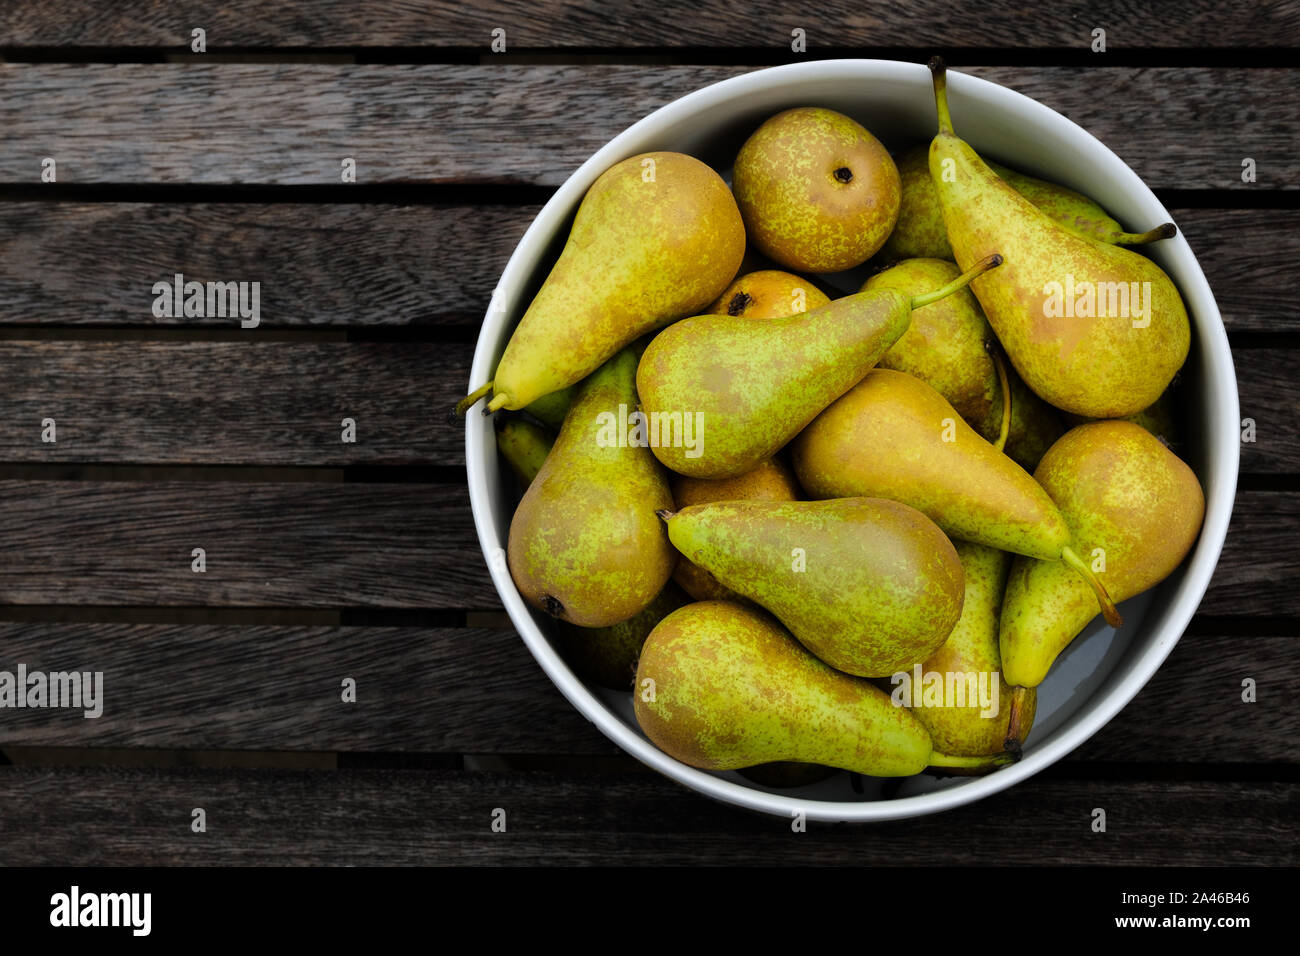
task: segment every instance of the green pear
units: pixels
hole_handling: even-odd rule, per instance
[[[961,617],[943,645],[907,676],[913,712],[930,733],[935,748],[954,755],[973,756],[997,754],[1010,747],[1018,748],[1030,731],[1036,708],[1036,693],[1031,687],[1017,699],[1012,686],[1003,678],[999,645],[999,618],[1011,557],[1008,553],[968,542],[954,543],[964,571],[965,590]],[[961,696],[957,699],[928,694],[930,675],[938,675],[945,688],[950,684]],[[923,681],[919,686],[914,674],[919,672]]]
[[[744,473],[782,448],[818,413],[855,384],[906,331],[911,312],[958,290],[983,270],[997,266],[997,256],[991,256],[951,284],[924,296],[908,296],[888,288],[848,296],[802,314],[759,322],[739,317],[709,315],[685,319],[660,332],[645,350],[637,374],[637,388],[651,429],[650,445],[658,459],[677,473],[700,478],[728,478]]]
[[[572,402],[576,386],[570,386],[541,397],[526,406],[524,411],[542,423],[557,431],[562,425],[565,416]]]
[[[497,418],[496,423],[496,434],[498,449],[523,486],[527,486],[537,474],[551,449],[554,439],[546,430],[526,420],[519,418]]]
[[[552,449],[524,495],[511,521],[507,549],[510,572],[523,597],[537,609],[582,627],[599,628],[622,622],[644,609],[662,590],[677,559],[655,511],[672,507],[666,474],[646,447],[619,440],[610,423],[619,420],[622,409],[635,404],[635,354],[625,349],[592,374],[580,389]]]
[[[930,167],[956,263],[964,268],[997,250],[1006,264],[971,284],[1006,354],[1028,386],[1042,398],[1063,411],[1098,418],[1123,417],[1154,404],[1184,362],[1191,338],[1186,310],[1173,282],[1154,262],[1124,248],[1077,236],[1032,204],[982,161],[972,148],[954,134],[949,114],[942,61],[932,61],[940,128],[929,149]]]
[[[996,447],[1005,424],[1001,377],[1005,373],[1012,398],[1004,451],[1027,470],[1031,470],[1048,447],[1064,432],[1054,410],[1026,388],[1017,375],[1002,362],[992,329],[972,292],[965,288],[946,298],[915,310],[908,330],[880,360],[877,366],[906,372],[928,383],[949,401],[967,423]],[[866,280],[862,291],[885,287],[914,295],[949,281],[961,273],[955,264],[938,259],[912,259],[899,262]]]
[[[1108,614],[1114,615],[1113,607],[1072,548],[1070,530],[1058,507],[1029,474],[972,430],[938,392],[914,376],[887,369],[875,369],[801,432],[790,448],[795,471],[803,490],[816,499],[868,496],[900,501],[921,511],[952,537],[1019,554],[1048,559],[1065,559],[1095,584],[1097,598]]]
[[[765,460],[749,471],[734,478],[718,479],[699,479],[676,475],[670,476],[670,488],[676,509],[718,501],[750,500],[791,501],[800,499],[802,495],[791,469],[780,457]],[[683,557],[678,562],[673,574],[674,580],[696,600],[737,600],[738,596],[715,579],[710,573]]]
[[[1179,419],[1178,401],[1175,395],[1176,386],[1172,386],[1150,407],[1132,415],[1124,416],[1122,420],[1131,422],[1140,426],[1156,437],[1171,450],[1177,453],[1182,443],[1182,431]],[[1097,421],[1078,416],[1066,415],[1066,420],[1072,427]]]
[[[583,628],[561,620],[558,625],[559,643],[566,660],[583,679],[611,689],[625,691],[632,689],[638,658],[645,640],[656,625],[676,609],[690,602],[687,596],[670,580],[657,597],[641,611],[624,621],[604,628]]]
[[[778,621],[762,611],[724,602],[699,602],[674,611],[653,630],[643,647],[636,675],[635,716],[643,732],[665,753],[693,767],[710,770],[731,770],[779,761],[821,764],[877,777],[913,776],[930,766],[980,766],[1009,762],[1008,757],[962,758],[936,753],[924,727],[907,708],[895,706],[889,696],[866,681],[836,671],[806,651]]]
[[[1034,476],[1056,503],[1072,530],[1078,551],[1086,556],[1116,602],[1126,600],[1162,582],[1185,558],[1198,536],[1204,514],[1204,498],[1198,480],[1189,467],[1146,430],[1130,422],[1107,421],[1079,426],[1066,433],[1044,456]],[[1095,616],[1096,607],[1081,580],[1060,562],[1017,558],[1013,563],[1001,617],[1000,643],[1005,679],[1031,688],[1042,682],[1056,658]]]
[[[878,250],[895,226],[901,190],[897,170],[887,150],[869,131],[847,116],[828,109],[807,107],[787,110],[768,119],[744,142],[733,168],[733,188],[749,238],[761,253],[788,269],[813,273],[837,272],[859,265]]]
[[[936,525],[912,507],[869,497],[814,502],[731,501],[691,506],[666,518],[670,540],[679,551],[726,586],[775,614],[814,655],[843,672],[866,677],[887,676],[920,660],[941,646],[961,614],[962,570],[954,548]]]
[[[711,303],[735,276],[745,250],[744,226],[729,188],[713,169],[682,153],[654,152],[628,158],[601,174],[584,197],[561,255],[514,331],[491,382],[472,393],[457,406],[461,413],[490,390],[494,393],[487,409],[521,409],[545,395],[575,384],[640,335],[684,316],[695,314]]]
[[[880,251],[885,261],[915,258],[953,259],[938,196],[929,168],[928,143],[907,150],[895,158],[901,184],[901,198],[897,225]],[[1143,244],[1172,236],[1175,231],[1172,222],[1142,234],[1128,233],[1096,202],[1069,188],[1033,177],[990,161],[988,166],[1025,198],[1069,231],[1098,241],[1128,245]]]

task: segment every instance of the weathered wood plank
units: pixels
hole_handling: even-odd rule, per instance
[[[224,464],[261,465],[458,465],[464,462],[464,431],[447,423],[447,411],[465,391],[472,349],[469,344],[259,342],[256,329],[243,332],[247,342],[164,342],[0,341],[0,461],[32,463]],[[42,421],[55,419],[57,442],[44,442]],[[354,421],[356,441],[344,443],[344,418]]]
[[[8,710],[0,732],[0,747],[91,747],[230,750],[610,755],[620,751],[575,711],[551,684],[513,630],[442,628],[183,627],[167,625],[0,623],[0,668],[12,671],[20,661],[31,671],[89,670],[103,672],[103,715],[93,720],[71,710]],[[1270,637],[1211,636],[1189,633],[1137,699],[1068,759],[1139,763],[1300,763],[1300,703],[1286,690],[1300,680],[1295,634]],[[1240,699],[1242,677],[1257,680],[1259,703],[1247,706]],[[340,703],[340,682],[345,676],[357,680],[358,703]]]
[[[0,527],[6,528],[6,547],[0,550],[0,604],[30,604],[172,606],[482,608],[498,605],[473,529],[466,489],[460,485],[198,482],[0,481]],[[193,548],[206,550],[206,572],[191,570]]]
[[[873,865],[966,864],[1225,865],[1296,864],[1300,835],[1297,785],[1284,783],[1128,782],[1039,776],[977,804],[891,826],[809,825],[807,832],[792,837],[789,819],[748,813],[708,800],[652,773],[574,775],[448,771],[308,771],[152,770],[105,768],[0,768],[0,841],[9,865],[416,864],[828,864]],[[207,831],[197,838],[188,829],[194,807],[205,809]],[[1090,829],[1095,807],[1107,810],[1107,834],[1101,838]],[[494,808],[505,809],[508,828],[504,835],[491,830]]]
[[[1106,28],[1110,48],[1192,48],[1300,46],[1300,9],[1292,2],[1275,0],[1252,7],[1250,16],[1225,16],[1220,7],[1204,2],[1190,4],[1164,0],[1141,4],[1076,0],[1000,6],[995,16],[980,8],[950,6],[939,0],[918,0],[903,6],[880,0],[827,0],[807,9],[769,2],[733,2],[712,9],[684,0],[663,0],[652,5],[593,4],[582,0],[551,0],[543,4],[514,0],[494,4],[490,11],[443,0],[425,3],[371,2],[363,10],[341,0],[278,3],[270,8],[253,0],[233,0],[215,7],[197,1],[123,0],[106,7],[77,0],[10,0],[0,12],[0,46],[157,47],[188,48],[190,28],[204,26],[211,52],[228,47],[469,47],[488,52],[493,28],[506,29],[510,49],[597,47],[615,48],[768,47],[789,50],[791,28],[804,28],[809,48],[908,46],[1024,48],[1059,47],[1088,50],[1094,25]]]
[[[484,566],[463,486],[436,484],[27,481],[0,481],[0,527],[7,528],[6,547],[0,551],[0,604],[32,604],[337,608],[360,607],[497,609],[501,605]],[[1300,616],[1300,595],[1293,583],[1300,575],[1300,553],[1293,547],[1293,529],[1300,518],[1300,494],[1251,491],[1238,493],[1232,527],[1201,613],[1242,617]],[[209,570],[201,574],[190,571],[191,549],[205,547]]]
[[[199,282],[260,282],[261,328],[456,325],[479,324],[497,280],[517,242],[540,208],[536,206],[460,206],[208,203],[197,204],[0,202],[0,324],[163,325],[239,329],[238,318],[154,316],[154,282],[173,282],[176,272]]]
[[[534,205],[420,206],[380,204],[134,203],[0,202],[0,324],[120,325],[238,328],[237,320],[202,317],[157,317],[152,314],[153,284],[180,273],[197,281],[260,281],[262,328],[478,325],[509,255],[541,207]],[[1297,331],[1300,327],[1270,294],[1276,274],[1300,274],[1300,210],[1175,209],[1171,211],[1200,259],[1230,331]]]
[[[718,80],[748,72],[746,67],[654,66],[249,65],[196,63],[180,65],[0,65],[0,129],[0,183],[39,185],[42,157],[56,158],[61,183],[204,183],[339,184],[343,158],[355,158],[359,183],[517,183],[555,185],[610,138],[658,106]],[[1265,115],[1240,104],[1295,99],[1300,93],[1300,70],[1268,69],[974,67],[970,72],[1017,90],[1064,114],[1116,149],[1153,188],[1253,190],[1300,188],[1300,129],[1283,113]],[[1258,183],[1241,183],[1242,155],[1257,160]]]
[[[1300,351],[1267,349],[1236,349],[1233,354],[1242,419],[1251,418],[1255,423],[1255,441],[1241,443],[1240,469],[1243,474],[1300,474],[1300,403],[1294,394],[1300,378]]]

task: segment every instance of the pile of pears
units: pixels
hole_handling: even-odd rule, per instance
[[[1181,445],[1175,377],[1189,353],[1189,320],[1176,286],[1154,262],[1130,248],[1173,236],[1172,223],[1132,234],[1087,196],[984,160],[953,131],[942,61],[931,62],[939,131],[929,145],[892,154],[855,119],[818,106],[787,110],[762,122],[735,156],[731,185],[701,160],[673,151],[632,156],[605,171],[585,194],[560,257],[513,332],[493,378],[457,406],[462,414],[481,399],[522,493],[508,532],[507,565],[522,597],[556,622],[556,643],[583,679],[629,694],[641,729],[660,749],[695,768],[744,771],[770,785],[801,785],[838,769],[880,777],[985,773],[1017,759],[1034,722],[1037,689],[1059,656],[1099,613],[1115,628],[1123,624],[1115,605],[1160,583],[1185,559],[1200,532],[1205,504],[1197,477],[1175,452]],[[932,674],[989,679],[999,706],[901,686]]]

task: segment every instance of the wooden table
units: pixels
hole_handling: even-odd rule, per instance
[[[108,703],[97,721],[64,711],[0,710],[0,863],[825,863],[1296,863],[1300,744],[1297,554],[1300,344],[1294,300],[1300,261],[1299,3],[1289,0],[1238,13],[1207,3],[956,6],[948,2],[739,4],[729,16],[670,0],[623,11],[576,0],[506,0],[480,12],[456,3],[256,2],[9,0],[0,18],[0,530],[0,667],[102,670]],[[1244,445],[1237,509],[1219,569],[1191,629],[1147,688],[1101,733],[1052,769],[992,799],[936,817],[872,827],[790,824],[713,804],[643,769],[619,752],[559,696],[502,615],[473,532],[465,485],[462,431],[446,426],[445,409],[464,392],[477,327],[508,254],[557,183],[619,130],[677,96],[756,66],[822,56],[891,56],[920,62],[931,53],[1053,106],[1113,147],[1163,199],[1199,256],[1222,309],[1237,363],[1243,416],[1256,420],[1257,441]],[[152,285],[173,277],[261,282],[261,325],[245,330],[232,318],[154,316]],[[1258,703],[1241,703],[1242,677],[1258,681]],[[1107,833],[1090,831],[1092,808],[1107,809]],[[1094,26],[1107,30],[1107,53],[1090,51]],[[806,30],[808,53],[790,52],[793,28]],[[507,833],[491,831],[494,808],[508,811]],[[357,442],[341,442],[342,419],[356,421]],[[206,53],[190,50],[194,27],[206,30]],[[1255,159],[1258,181],[1242,182],[1242,159]],[[44,158],[55,159],[57,182],[41,182]],[[506,30],[506,52],[490,52],[495,28]],[[356,680],[357,702],[340,700],[345,678]],[[356,160],[357,182],[339,178],[346,157]],[[193,809],[205,809],[206,833],[191,831]],[[58,442],[42,442],[43,420],[53,418]]]

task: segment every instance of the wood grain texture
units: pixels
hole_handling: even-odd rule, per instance
[[[846,864],[857,865],[983,864],[1208,865],[1297,863],[1300,832],[1300,786],[1284,783],[1135,782],[1037,777],[976,804],[894,825],[862,826],[809,823],[807,833],[792,834],[789,818],[752,814],[708,800],[651,773],[571,775],[450,771],[345,771],[151,770],[108,768],[0,768],[0,841],[10,865],[406,864]],[[205,809],[207,833],[190,833],[191,810]],[[1091,832],[1092,810],[1106,809],[1107,833]],[[506,810],[507,832],[492,833],[493,809]]]
[[[0,604],[66,604],[170,606],[478,608],[499,605],[473,530],[466,489],[460,485],[195,482],[0,481],[0,526],[6,529],[6,547],[0,551]],[[206,573],[191,571],[191,552],[196,546],[206,549]]]
[[[1242,474],[1300,474],[1300,406],[1295,393],[1300,377],[1300,350],[1236,349],[1233,354],[1242,419],[1250,418],[1255,420],[1255,442],[1242,442],[1240,467]]]
[[[0,183],[39,185],[42,157],[55,157],[61,183],[339,184],[341,159],[354,157],[360,183],[517,183],[555,186],[616,134],[654,109],[712,82],[750,71],[747,67],[651,66],[252,65],[195,63],[183,65],[0,65],[0,129]],[[1252,104],[1299,98],[1300,71],[1272,69],[973,67],[969,72],[1017,90],[1062,113],[1109,145],[1153,188],[1266,190],[1300,188],[1300,129],[1283,113],[1264,112]],[[1240,180],[1242,157],[1256,159],[1259,181],[1247,185]]]
[[[7,710],[0,731],[0,746],[155,748],[230,750],[610,755],[621,752],[568,704],[543,673],[513,630],[434,628],[181,627],[160,625],[5,623],[0,624],[0,669],[101,671],[105,693],[103,716],[86,720],[79,711],[43,709]],[[1295,634],[1246,638],[1187,634],[1144,690],[1099,733],[1066,759],[1118,763],[1300,763],[1300,703],[1289,691],[1300,678]],[[340,703],[340,682],[346,676],[357,680],[358,703]],[[1245,705],[1240,698],[1242,677],[1258,681],[1258,703]]]
[[[559,694],[514,631],[465,628],[410,628],[186,627],[112,624],[72,625],[0,623],[0,668],[12,672],[18,662],[45,672],[71,669],[103,672],[104,714],[93,720],[69,710],[6,710],[0,729],[0,745],[307,751],[366,751],[507,754],[611,754],[620,752]],[[346,677],[356,680],[357,703],[341,703],[341,681]]]
[[[261,330],[295,327],[419,326],[479,324],[507,259],[540,207],[359,204],[151,203],[0,202],[0,324],[157,325],[226,329],[240,329],[239,319],[211,317],[157,317],[152,312],[155,282],[173,282],[176,272],[198,282],[260,282]]]
[[[339,0],[300,0],[267,6],[254,0],[232,0],[216,7],[193,0],[120,0],[108,6],[83,0],[8,0],[0,14],[0,46],[156,47],[188,48],[190,27],[204,26],[212,52],[227,47],[472,47],[488,52],[493,27],[505,28],[511,49],[568,48],[789,47],[791,28],[805,28],[809,47],[914,46],[1028,48],[1055,47],[1089,49],[1093,26],[1105,27],[1111,48],[1226,47],[1274,47],[1300,44],[1300,10],[1291,0],[1271,0],[1252,7],[1249,16],[1227,16],[1214,4],[1160,0],[1137,5],[1111,0],[1056,0],[1046,3],[1012,3],[995,8],[952,6],[938,0],[917,0],[904,6],[881,0],[825,0],[814,5],[733,0],[715,7],[702,7],[687,0],[661,0],[653,4],[595,4],[589,0],[505,1],[485,10],[445,0],[423,3],[383,0],[358,7]]]
[[[383,204],[133,203],[20,202],[0,203],[0,324],[166,326],[233,329],[239,322],[221,318],[153,316],[151,287],[179,272],[196,281],[260,281],[263,329],[479,325],[508,258],[541,207],[534,205],[420,206]],[[1294,332],[1296,324],[1271,294],[1277,274],[1300,274],[1300,210],[1173,209],[1172,214],[1200,260],[1229,331]]]
[[[464,463],[464,427],[448,423],[447,411],[466,391],[472,346],[422,343],[306,343],[257,341],[259,330],[246,330],[242,342],[156,342],[0,341],[0,461],[35,463],[313,465],[459,465]],[[50,417],[57,423],[57,443],[43,442],[42,421]],[[356,442],[343,442],[345,417],[354,421]]]
[[[438,484],[30,481],[0,481],[0,526],[7,529],[6,548],[0,551],[0,604],[34,604],[340,608],[357,607],[498,609],[501,605],[489,578],[473,526],[464,486]],[[1230,534],[1200,612],[1238,617],[1300,616],[1300,553],[1293,546],[1293,530],[1300,518],[1300,494],[1249,491],[1238,493]],[[207,548],[208,572],[200,574],[190,571],[191,548]]]

